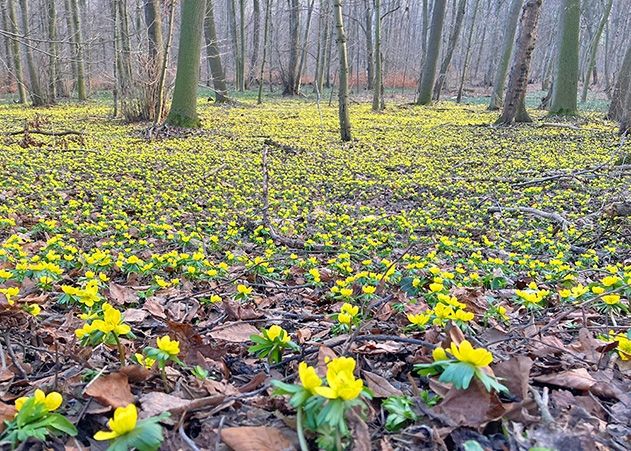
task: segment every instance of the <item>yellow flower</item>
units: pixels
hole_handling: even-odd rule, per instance
[[[360,379],[356,379],[353,373],[355,368],[356,363],[354,359],[349,357],[339,357],[331,360],[328,364],[326,377],[329,387],[322,386],[314,388],[315,393],[329,399],[336,399],[340,398],[344,400],[351,400],[359,396],[363,388],[363,381]]]
[[[41,389],[36,389],[33,396],[37,404],[43,404],[49,412],[57,410],[61,405],[63,401],[63,398],[61,394],[57,392],[51,392],[46,395]],[[26,401],[28,401],[29,397],[22,397],[15,400],[15,409],[19,412],[22,408]]]
[[[464,322],[468,322],[474,319],[474,313],[470,312],[467,312],[461,309],[460,309],[455,312],[454,319],[457,320]]]
[[[96,320],[90,325],[95,329],[100,331],[106,334],[111,332],[118,336],[119,335],[125,335],[131,332],[131,329],[129,325],[123,323],[121,312],[106,302],[103,306],[104,320]]]
[[[449,358],[446,353],[445,349],[441,347],[436,347],[432,352],[432,356],[434,361],[448,360]]]
[[[238,284],[236,290],[237,288],[237,292],[242,295],[247,295],[251,294],[253,290],[251,287],[247,287],[246,285],[242,284]]]
[[[290,341],[289,334],[281,327],[277,325],[273,325],[268,328],[266,333],[269,340],[273,341],[277,338],[280,337],[281,342],[286,343]]]
[[[340,291],[341,296],[345,297],[346,298],[351,297],[353,293],[353,289],[351,288],[342,288]]]
[[[321,276],[318,269],[316,268],[311,268],[308,273],[312,276],[313,280],[315,283],[319,283],[321,280]]]
[[[617,334],[612,331],[609,331],[609,336],[610,340],[618,342],[617,350],[621,360],[626,361],[631,360],[631,340],[624,334],[619,333]]]
[[[156,342],[159,349],[173,357],[177,356],[180,352],[180,344],[177,340],[173,340],[167,335],[157,338]]]
[[[314,367],[308,366],[306,362],[301,362],[298,369],[299,373],[299,377],[302,385],[305,389],[315,394],[315,388],[322,386],[322,381],[316,371]]]
[[[458,347],[455,343],[451,343],[450,351],[453,356],[458,360],[462,362],[468,363],[476,367],[486,367],[493,361],[493,357],[491,353],[485,349],[481,348],[474,349],[468,340],[463,340]]]
[[[135,358],[139,365],[143,366],[148,369],[151,369],[154,364],[156,360],[152,358],[143,356],[143,355],[139,353],[135,353]]]
[[[61,288],[62,290],[66,295],[73,296],[77,295],[79,291],[79,289],[71,286],[66,285],[62,285]]]
[[[375,293],[376,289],[376,287],[374,286],[367,285],[362,287],[362,292],[365,294],[371,295]]]
[[[438,292],[443,290],[444,289],[444,285],[441,283],[434,282],[429,285],[430,290],[433,292]]]
[[[431,317],[431,312],[425,312],[427,313],[411,314],[407,314],[407,318],[409,322],[417,326],[423,326],[428,323]]]
[[[212,294],[210,297],[210,302],[213,303],[218,303],[222,301],[222,300],[221,296],[216,294]]]
[[[602,284],[606,287],[610,287],[616,284],[621,280],[619,277],[615,276],[606,276],[601,280]]]
[[[134,430],[137,422],[137,410],[135,404],[130,404],[125,407],[120,407],[115,410],[113,418],[108,421],[108,426],[111,431],[99,431],[94,435],[94,439],[99,441],[106,440],[110,440],[126,434]]]
[[[352,318],[353,317],[357,315],[359,311],[359,307],[348,303],[344,303],[340,309],[341,313],[349,314]]]
[[[593,286],[591,289],[594,294],[599,295],[605,292],[605,288],[603,287],[597,286]]]
[[[608,305],[615,305],[619,303],[621,298],[621,296],[617,294],[609,294],[602,296],[602,298],[603,302]]]
[[[338,321],[343,324],[347,324],[347,325],[351,323],[353,318],[352,316],[346,313],[339,313],[337,319],[338,317]]]
[[[34,316],[38,316],[41,312],[41,307],[37,304],[33,304],[25,307],[25,310],[29,313]]]

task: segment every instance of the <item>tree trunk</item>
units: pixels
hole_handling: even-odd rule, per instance
[[[626,94],[621,116],[619,133],[622,134],[631,132],[631,89],[627,89],[627,93]]]
[[[436,75],[436,71],[440,50],[446,5],[446,0],[435,0],[432,15],[431,27],[427,47],[426,55],[419,83],[418,95],[416,101],[416,105],[426,105],[432,102],[432,92]]]
[[[206,0],[206,11],[204,23],[204,31],[209,69],[213,80],[213,85],[216,95],[214,100],[218,103],[222,103],[228,101],[227,92],[227,88],[218,43],[214,15],[213,0]]]
[[[495,76],[493,91],[488,109],[491,110],[497,110],[501,107],[505,84],[507,74],[514,42],[518,19],[523,4],[523,0],[512,0],[509,12],[503,39],[502,52]]]
[[[382,68],[381,39],[381,30],[382,26],[381,21],[381,0],[374,0],[374,65],[375,75],[373,85],[373,92],[372,111],[381,111],[385,108],[383,79]]]
[[[306,61],[307,49],[307,45],[310,26],[314,4],[316,0],[311,0],[309,4],[306,21],[301,51],[300,58],[297,70],[295,92],[300,92],[302,75],[304,67]]]
[[[200,59],[204,17],[206,10],[206,0],[182,0],[180,35],[175,85],[171,109],[167,118],[167,123],[174,126],[191,128],[200,127],[200,121],[197,112],[197,89],[199,78]]]
[[[248,77],[251,83],[255,77],[255,73],[257,66],[259,52],[260,42],[260,24],[261,20],[260,5],[260,0],[253,0],[253,20],[252,43],[252,51],[250,59],[249,75]],[[259,79],[259,84],[262,84],[262,79]]]
[[[48,26],[47,28],[49,44],[48,49],[49,54],[48,71],[48,101],[50,104],[55,103],[58,95],[57,89],[59,84],[59,63],[58,46],[57,42],[58,38],[57,33],[57,17],[55,1],[48,1]]]
[[[78,100],[83,101],[87,99],[87,94],[85,78],[85,69],[83,51],[83,40],[82,35],[80,14],[77,0],[69,0],[69,3],[71,15],[71,23],[72,27],[71,31],[72,41],[74,49],[74,57],[76,65],[76,82]]]
[[[374,54],[374,42],[373,44],[374,35],[373,28],[374,12],[370,5],[370,0],[366,0],[365,19],[365,26],[366,50],[366,63],[367,85],[367,90],[372,90],[375,76],[374,73],[374,65],[375,61]],[[379,0],[374,0],[374,5]]]
[[[234,77],[235,89],[238,89],[241,84],[240,77],[240,65],[239,58],[240,54],[237,30],[237,17],[235,4],[235,0],[227,0],[227,14],[228,34],[230,35],[234,64]]]
[[[25,104],[27,96],[26,89],[24,82],[24,77],[20,55],[20,46],[17,38],[11,38],[11,51],[13,59],[13,67],[18,91],[19,101],[20,104]],[[14,2],[14,0],[8,0],[7,6],[8,12],[8,20],[11,33],[15,36],[19,36],[19,30],[17,25],[16,12]]]
[[[299,0],[289,0],[289,58],[287,72],[284,80],[285,84],[284,88],[283,95],[290,96],[297,95],[298,93],[295,89],[297,85],[296,81],[299,59],[298,59],[300,40],[299,34],[300,24],[300,7]]]
[[[259,76],[259,82],[257,102],[258,104],[262,104],[262,96],[263,84],[264,70],[266,61],[267,53],[267,49],[269,37],[269,31],[271,15],[271,0],[266,0],[265,18],[264,22],[263,43],[263,49],[262,58]]]
[[[606,23],[607,23],[612,6],[613,0],[608,0],[599,23],[594,37],[590,45],[587,64],[586,65],[585,78],[582,91],[581,98],[582,103],[586,102],[589,85],[590,74],[593,73],[596,77],[596,69],[595,64],[596,56],[602,33]]]
[[[608,119],[616,121],[620,120],[622,117],[624,101],[628,93],[631,92],[631,43],[627,48],[619,74],[614,87],[607,115]]]
[[[346,36],[344,31],[342,7],[341,0],[332,0],[337,33],[338,56],[339,62],[339,106],[339,118],[341,141],[348,141],[352,140],[349,110],[348,79],[348,62]]]
[[[558,52],[555,70],[555,81],[551,100],[550,115],[575,115],[577,111],[577,98],[579,67],[579,40],[580,0],[563,0],[562,5]]]
[[[478,9],[479,5],[479,0],[475,0],[472,14],[471,23],[468,36],[465,52],[464,62],[461,75],[459,87],[456,100],[457,103],[460,103],[462,99],[464,84],[466,77],[470,60],[473,33],[477,16]]]
[[[159,0],[144,0],[144,18],[147,30],[149,57],[149,63],[148,72],[149,78],[147,82],[146,103],[145,101],[146,110],[143,115],[147,116],[150,120],[155,121],[159,114],[160,95],[159,86],[160,69],[163,61],[163,55],[164,46],[162,32],[162,17],[161,4]]]
[[[175,2],[171,1],[169,4],[169,16],[167,30],[167,38],[163,53],[163,57],[158,82],[158,93],[159,95],[158,100],[157,115],[154,121],[154,124],[158,124],[162,120],[164,111],[164,95],[166,79],[166,74],[168,66],[173,33],[175,10]]]
[[[30,82],[30,94],[32,101],[34,107],[45,105],[46,101],[42,91],[38,73],[34,60],[32,46],[29,44],[25,46],[26,58]],[[31,36],[29,21],[31,17],[28,0],[20,0],[20,4],[22,12],[22,31],[28,40]]]
[[[239,38],[240,36],[238,64],[239,76],[238,88],[239,92],[244,92],[246,87],[245,84],[245,60],[246,56],[245,33],[245,0],[239,0]]]
[[[512,67],[510,72],[508,85],[502,114],[496,123],[499,125],[510,125],[514,123],[518,117],[523,121],[525,110],[525,97],[532,53],[535,45],[537,32],[537,25],[539,17],[542,0],[528,0],[523,8],[520,20],[520,25],[518,35],[516,41]]]
[[[459,0],[457,6],[457,11],[451,34],[450,33],[448,44],[440,68],[438,78],[434,86],[433,98],[438,101],[444,84],[449,66],[459,37],[466,8],[466,0]]]

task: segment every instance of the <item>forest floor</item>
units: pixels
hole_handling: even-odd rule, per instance
[[[355,373],[373,395],[348,415],[352,449],[494,449],[629,449],[631,434],[631,222],[628,215],[631,179],[631,142],[616,135],[616,125],[591,112],[564,124],[535,111],[536,123],[510,128],[493,128],[496,115],[479,106],[459,106],[445,101],[431,107],[390,104],[384,114],[371,114],[369,104],[352,105],[353,142],[340,144],[336,108],[302,101],[272,101],[259,107],[247,101],[237,107],[218,107],[201,100],[202,130],[163,130],[158,139],[146,139],[146,125],[131,125],[109,118],[110,109],[97,103],[40,109],[0,106],[0,347],[0,418],[12,422],[14,401],[39,389],[64,395],[60,411],[77,427],[79,435],[50,437],[46,444],[56,449],[106,449],[93,435],[104,428],[114,409],[135,402],[143,419],[168,411],[163,449],[273,450],[299,448],[296,411],[287,397],[272,393],[272,380],[299,383],[298,364],[304,360],[324,378],[329,358],[344,355],[356,359]],[[417,364],[441,363],[434,347],[457,348],[442,361],[457,365],[458,346],[465,340],[494,354],[492,364],[473,365],[477,374],[467,389],[457,389],[447,376],[419,375]],[[249,352],[252,336],[280,325],[292,340],[277,363]],[[120,344],[88,326],[105,317],[105,303],[120,311],[132,334],[120,328]],[[148,360],[158,338],[167,335],[180,343],[179,359],[170,359],[163,373]],[[486,391],[477,375],[505,384],[506,391]],[[58,137],[37,132],[78,131]],[[305,438],[315,448],[314,434]]]

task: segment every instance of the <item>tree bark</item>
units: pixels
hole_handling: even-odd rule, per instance
[[[158,124],[162,120],[164,111],[164,104],[166,76],[169,61],[169,57],[173,34],[175,11],[175,2],[171,1],[169,4],[169,16],[167,30],[167,38],[163,53],[163,57],[158,82],[158,93],[159,95],[158,100],[157,115],[154,121],[154,124]]]
[[[456,99],[456,103],[460,103],[462,99],[464,84],[466,78],[470,60],[473,33],[477,16],[478,9],[480,0],[475,0],[472,14],[471,23],[468,36],[467,43],[465,49],[465,54],[463,66],[460,81],[459,87]]]
[[[385,108],[383,79],[382,68],[381,37],[381,30],[382,26],[381,19],[381,0],[374,0],[374,71],[375,75],[373,85],[373,92],[372,111],[381,111]]]
[[[238,67],[239,75],[238,88],[239,92],[244,92],[246,87],[245,84],[245,61],[246,57],[245,30],[245,0],[239,0],[239,39],[240,37],[239,48]]]
[[[77,0],[69,0],[69,3],[71,15],[71,22],[72,28],[70,31],[72,37],[71,39],[74,49],[74,56],[76,67],[76,82],[78,100],[83,101],[87,99],[87,93],[85,77],[85,70],[82,33],[81,26],[81,21],[79,8]]]
[[[373,40],[375,35],[373,31],[374,12],[370,4],[370,0],[365,0],[366,7],[365,12],[365,25],[366,49],[366,63],[367,85],[367,90],[372,90],[375,76],[374,71],[374,65],[375,61],[374,54],[374,45]],[[374,0],[374,5],[379,0]]]
[[[627,93],[631,92],[631,43],[627,49],[614,88],[607,116],[608,119],[617,121],[622,118],[624,103]]]
[[[253,0],[253,19],[252,42],[252,52],[250,57],[249,72],[249,78],[251,83],[255,76],[259,54],[260,40],[260,25],[261,19],[260,4],[260,0]],[[258,84],[262,83],[262,79],[260,79]]]
[[[24,76],[21,62],[19,41],[15,38],[11,38],[11,51],[13,59],[13,67],[18,91],[19,101],[20,104],[25,104],[27,97],[26,87],[24,83]],[[15,36],[19,36],[19,31],[17,23],[14,0],[8,0],[7,6],[8,12],[8,20],[11,33]]]
[[[239,60],[240,54],[237,30],[237,17],[235,4],[235,0],[227,0],[227,16],[228,34],[230,35],[234,64],[234,77],[235,89],[238,89],[241,84],[240,75],[240,64]]]
[[[627,93],[626,94],[625,99],[622,110],[620,124],[620,134],[628,133],[631,132],[631,89],[627,89]]]
[[[300,25],[300,8],[299,0],[288,0],[289,6],[289,58],[287,71],[284,82],[285,83],[283,95],[290,96],[297,95],[298,93],[295,89],[297,85],[296,81],[298,68],[300,39],[299,33]]]
[[[446,0],[435,0],[432,15],[431,26],[425,59],[419,83],[418,95],[416,101],[416,105],[426,105],[432,102],[432,92],[435,80],[438,61],[440,50],[446,5]]]
[[[228,101],[227,92],[227,88],[218,43],[214,15],[213,0],[206,0],[206,11],[204,23],[204,31],[209,69],[213,80],[213,85],[216,95],[214,100],[218,103],[222,103]]]
[[[459,37],[466,8],[466,0],[459,0],[457,6],[457,11],[451,34],[450,33],[448,44],[440,68],[438,78],[434,86],[433,96],[434,100],[439,100],[440,94],[444,84],[449,66]]]
[[[197,111],[197,87],[199,80],[199,70],[204,17],[206,10],[206,0],[182,0],[181,7],[181,23],[175,86],[171,108],[167,119],[167,123],[174,126],[190,128],[201,126]]]
[[[339,100],[338,100],[340,132],[342,141],[348,141],[352,140],[349,110],[348,79],[348,61],[346,37],[344,29],[342,7],[341,0],[332,0],[337,33],[337,39],[339,66],[339,85],[338,92]]]
[[[503,39],[502,52],[495,76],[493,91],[488,109],[491,110],[498,110],[502,105],[502,98],[504,91],[505,83],[513,47],[518,19],[522,8],[523,0],[512,0],[508,16],[504,35]]]
[[[502,114],[496,123],[499,125],[510,125],[514,123],[519,115],[519,119],[524,120],[525,104],[525,97],[532,53],[535,45],[537,33],[537,28],[542,0],[527,0],[522,10],[519,30],[515,46],[512,65]]]
[[[48,1],[48,26],[47,28],[49,44],[48,49],[49,54],[48,71],[48,100],[50,104],[55,103],[58,95],[58,87],[60,82],[59,77],[60,72],[59,67],[59,61],[58,46],[57,42],[58,38],[57,31],[57,17],[55,1]]]
[[[581,97],[581,101],[582,103],[586,102],[588,92],[590,75],[593,71],[595,77],[595,64],[596,56],[601,37],[606,23],[607,23],[612,6],[613,0],[608,0],[599,23],[594,37],[590,45],[588,59],[584,78],[584,82]]]
[[[555,70],[554,84],[550,109],[550,115],[575,115],[577,111],[577,98],[579,67],[579,40],[580,0],[563,0],[562,5],[558,52]]]
[[[159,114],[160,103],[159,98],[162,94],[159,91],[159,83],[160,71],[163,60],[163,54],[164,46],[162,32],[162,14],[160,0],[144,0],[144,18],[147,30],[148,45],[149,53],[149,62],[148,73],[149,77],[148,84],[146,91],[146,100],[145,104],[146,110],[143,115],[147,116],[150,120],[155,121]]]
[[[271,15],[271,0],[266,0],[265,18],[264,22],[263,43],[263,50],[259,76],[259,84],[258,89],[257,104],[261,104],[262,102],[263,79],[264,75],[264,71],[266,60],[269,35],[269,31]]]
[[[304,67],[306,61],[307,49],[307,45],[310,26],[314,4],[316,0],[311,0],[309,4],[306,21],[302,44],[300,57],[297,69],[297,74],[295,82],[296,84],[294,91],[299,93],[301,89],[301,85],[302,75]]]
[[[42,91],[38,73],[34,60],[32,47],[30,44],[25,46],[26,59],[30,82],[30,95],[34,107],[42,106],[46,104],[45,98]],[[20,0],[20,4],[22,12],[22,31],[27,40],[31,38],[31,34],[29,20],[31,16],[28,0]]]

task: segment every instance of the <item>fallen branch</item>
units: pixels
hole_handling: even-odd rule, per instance
[[[581,128],[574,124],[559,123],[545,122],[544,123],[538,124],[537,127],[540,128],[564,128],[576,130],[581,130],[579,129]]]
[[[567,219],[557,213],[553,213],[547,212],[533,208],[527,207],[492,207],[488,209],[488,213],[519,212],[528,214],[553,221],[559,224],[565,232],[571,224]]]
[[[76,131],[72,130],[67,130],[58,132],[46,131],[34,129],[34,130],[26,128],[25,129],[16,131],[3,132],[3,135],[8,136],[14,136],[22,134],[35,134],[47,136],[53,136],[58,137],[70,135],[75,135],[82,136],[83,132]]]

